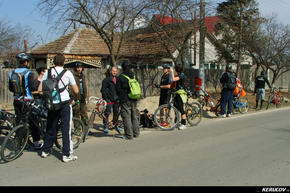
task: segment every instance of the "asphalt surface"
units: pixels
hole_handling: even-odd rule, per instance
[[[237,115],[231,118],[221,118],[203,121],[198,126],[182,130],[166,131],[150,130],[144,131],[139,138],[130,141],[109,137],[91,137],[74,152],[80,159],[70,163],[62,163],[58,152],[47,158],[42,158],[35,152],[26,152],[18,159],[10,163],[0,164],[0,185],[5,186],[23,185],[32,186],[52,185],[57,186],[133,186],[181,186],[185,185],[194,186],[290,186],[290,108],[280,109],[242,115]]]

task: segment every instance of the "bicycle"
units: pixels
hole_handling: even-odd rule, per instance
[[[154,121],[155,123],[160,129],[165,130],[172,130],[176,128],[180,125],[181,118],[181,114],[174,104],[174,99],[176,95],[175,91],[171,90],[170,93],[171,96],[168,104],[164,104],[160,106],[155,110],[154,117]],[[195,126],[199,124],[201,120],[202,116],[202,110],[200,104],[198,103],[192,102],[194,103],[189,103],[189,98],[193,97],[193,94],[189,91],[187,91],[188,99],[187,101],[184,105],[184,110],[185,110],[188,123],[192,126]]]
[[[33,118],[33,122],[38,128],[40,132],[40,136],[42,141],[43,141],[46,130],[47,115],[44,110],[40,108],[40,106],[35,104],[35,101],[31,100],[19,100],[23,102],[25,111],[24,110],[25,119],[18,125],[14,127],[8,134],[5,138],[2,144],[0,154],[1,158],[6,162],[9,162],[14,160],[21,156],[25,148],[33,145],[32,138],[30,133],[29,124],[29,117],[32,116]],[[83,123],[77,118],[73,118],[72,134],[73,148],[76,149],[79,145],[81,141],[80,138],[79,133],[83,133],[84,129]],[[59,128],[57,132],[57,138],[55,144],[58,149],[62,149],[62,136]],[[59,122],[58,128],[61,126],[61,122]]]
[[[94,128],[94,123],[97,115],[101,120],[107,119],[106,118],[104,114],[108,104],[104,99],[98,97],[92,96],[90,98],[89,96],[88,102],[89,104],[93,104],[94,106],[94,107],[88,121],[88,125],[85,130],[83,138],[83,141],[84,143],[89,133],[89,130],[93,128]],[[122,134],[121,131],[123,128],[123,122],[120,120],[116,120],[118,121],[114,123],[111,121],[109,121],[109,129],[111,130],[113,129],[117,131],[119,133],[117,134]],[[118,116],[119,118],[120,113],[119,111]]]
[[[202,106],[202,109],[207,111],[214,112],[216,116],[220,116],[219,115],[221,111],[221,99],[216,100],[207,92],[205,90],[201,89],[201,90],[203,93],[203,95],[200,95],[198,100]],[[249,106],[248,100],[246,97],[242,98],[241,99],[239,95],[233,98],[233,110],[238,111],[242,114],[248,112]]]
[[[284,97],[281,93],[281,89],[282,89],[284,88],[280,87],[277,89],[278,88],[273,87],[270,92],[270,95],[269,95],[266,109],[268,109],[272,104],[276,106],[276,108],[279,108],[284,101],[285,101]]]

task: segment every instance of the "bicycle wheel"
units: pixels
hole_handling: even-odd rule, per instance
[[[185,110],[188,123],[192,126],[196,126],[197,125],[201,122],[202,116],[202,107],[199,103],[193,102],[195,103],[191,103],[187,104]]]
[[[178,126],[180,122],[180,113],[176,107],[165,104],[158,107],[154,114],[154,121],[155,123],[160,129],[165,130],[172,130]]]
[[[218,104],[215,108],[215,115],[218,117],[220,115],[221,109],[221,104]]]
[[[79,148],[78,147],[83,140],[85,131],[86,130],[84,125],[82,121],[79,118],[73,117],[73,124],[71,130],[71,139],[73,143],[73,149]],[[60,129],[58,129],[57,136],[57,140],[56,138],[55,144],[58,149],[62,149],[62,133]],[[60,128],[60,125],[59,126]]]
[[[2,159],[6,162],[9,162],[14,160],[21,156],[27,144],[29,133],[29,129],[23,125],[19,125],[14,128],[9,133],[5,138],[1,146],[1,150],[0,154]]]
[[[241,98],[237,100],[241,103],[241,104],[239,108],[238,107],[239,112],[243,114],[248,112],[249,107],[249,103],[247,98]]]
[[[46,119],[41,119],[36,126],[39,128],[40,134],[40,142],[44,144],[44,138],[46,129],[47,121]],[[34,148],[33,137],[32,139],[31,131],[28,137],[28,141],[27,143],[29,148]]]
[[[277,96],[279,97],[276,104],[276,108],[280,108],[281,106],[284,102],[284,97],[282,96]]]
[[[271,95],[268,97],[268,98],[266,110],[273,104],[272,100],[273,102],[273,97],[275,96]]]

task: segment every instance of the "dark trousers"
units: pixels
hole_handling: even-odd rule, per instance
[[[74,117],[80,118],[87,127],[88,124],[88,117],[87,112],[88,112],[87,108],[86,103],[82,103],[82,102],[78,104],[76,104],[73,108],[73,113]]]
[[[137,116],[137,102],[133,101],[129,101],[122,104],[121,105],[121,116],[123,120],[125,133],[125,136],[129,138],[138,137],[140,133],[139,124],[139,122]]]
[[[232,113],[233,105],[233,90],[223,89],[221,95],[221,115],[227,114],[231,114]]]
[[[106,129],[107,128],[109,127],[109,117],[113,110],[113,119],[112,121],[114,125],[117,121],[118,121],[120,109],[119,108],[119,104],[110,104],[112,103],[111,101],[107,101],[108,104],[104,113],[105,118],[103,119],[103,123]]]
[[[14,100],[14,104],[13,102],[16,118],[16,124],[18,125],[22,123],[20,122],[25,122],[26,120],[26,116],[28,116],[29,116],[28,118],[29,129],[30,129],[33,140],[33,142],[39,141],[40,139],[40,131],[38,127],[35,124],[33,120],[33,116],[30,116],[29,117],[30,113],[28,108],[27,110],[27,107],[22,102],[18,100]]]
[[[56,139],[58,129],[61,129],[62,135],[63,147],[62,151],[64,156],[68,156],[73,153],[73,144],[71,140],[71,134],[72,114],[72,109],[70,104],[65,104],[60,110],[56,111],[52,111],[48,112],[47,127],[47,129],[44,140],[44,144],[43,151],[47,153],[50,152]]]
[[[180,111],[181,115],[182,115],[186,114],[184,108],[184,104],[180,95],[176,94],[175,98],[174,99],[174,106]]]

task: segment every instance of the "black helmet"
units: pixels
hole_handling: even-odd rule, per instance
[[[261,76],[264,76],[265,75],[265,71],[261,71]]]
[[[25,53],[20,53],[16,55],[17,60],[21,63],[27,61],[31,61],[31,57]]]
[[[166,63],[161,66],[165,69],[170,69],[171,65],[170,67],[170,64]]]
[[[78,67],[83,67],[83,64],[79,62],[76,62],[75,65],[76,69]]]
[[[229,71],[233,70],[232,69],[232,65],[228,64],[226,66],[226,70]]]

